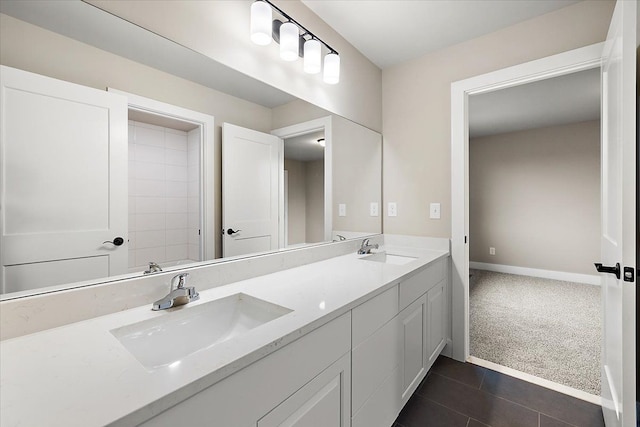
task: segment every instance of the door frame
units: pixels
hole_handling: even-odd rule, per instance
[[[466,361],[469,357],[469,246],[468,242],[469,230],[469,154],[468,107],[469,96],[498,90],[599,67],[604,43],[599,43],[562,53],[451,83],[451,194],[452,218],[451,241],[452,273],[452,355],[455,360]]]
[[[109,87],[107,91],[123,95],[128,98],[128,108],[139,111],[191,123],[200,127],[201,140],[200,149],[200,203],[201,207],[200,218],[201,239],[200,252],[201,261],[211,260],[215,259],[214,194],[216,183],[214,169],[215,158],[214,141],[214,117],[210,115],[191,110]]]
[[[271,131],[272,134],[284,139],[290,138],[322,130],[324,131],[325,144],[324,161],[324,241],[332,241],[332,157],[332,120],[331,116],[320,118],[276,129]],[[284,170],[282,167],[281,176],[279,217],[284,220]],[[284,243],[284,224],[281,219],[280,234],[281,238],[280,241]]]

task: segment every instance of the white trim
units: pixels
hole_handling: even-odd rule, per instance
[[[514,266],[477,262],[469,262],[469,267],[474,269],[491,271],[495,272],[526,276],[544,278],[556,280],[572,282],[600,286],[600,275],[594,275],[564,272]]]
[[[283,235],[284,233],[283,242],[283,247],[288,247],[288,206],[289,198],[288,175],[288,171],[284,169],[283,174],[283,200],[284,210],[282,215],[283,221]]]
[[[276,129],[271,131],[272,134],[284,139],[290,138],[309,133],[324,130],[325,138],[324,165],[324,240],[328,242],[332,240],[332,165],[332,121],[331,116],[321,118],[312,120],[281,128]]]
[[[216,181],[214,171],[214,158],[215,154],[214,143],[214,120],[213,116],[126,92],[109,87],[106,91],[123,95],[128,97],[128,108],[149,113],[173,118],[200,126],[201,130],[201,201],[202,205],[201,220],[201,229],[203,261],[215,259],[214,198],[214,193],[216,186]]]
[[[468,95],[483,93],[594,68],[600,66],[603,43],[592,45],[555,55],[452,83],[451,88],[451,167],[452,245],[451,249],[452,261],[452,347],[454,360],[465,361],[469,356],[469,246],[464,237],[469,235],[468,152]]]
[[[529,374],[507,367],[488,361],[471,356],[468,356],[467,362],[528,382],[546,388],[592,403],[599,406],[602,406],[602,400],[600,396],[595,395],[561,384]]]

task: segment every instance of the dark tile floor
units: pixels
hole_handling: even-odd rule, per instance
[[[394,427],[570,427],[604,427],[601,410],[599,406],[472,364],[458,362],[441,355],[396,420]]]

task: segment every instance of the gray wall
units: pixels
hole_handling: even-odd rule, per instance
[[[324,232],[324,160],[317,160],[310,162],[305,162],[306,166],[306,216],[306,243],[313,243],[325,241]]]
[[[593,265],[600,257],[600,121],[589,121],[580,123],[536,129],[471,139],[469,151],[470,211],[470,261],[584,274],[595,274]],[[496,255],[489,255],[489,247],[495,247]]]
[[[307,162],[284,158],[284,167],[288,174],[288,206],[287,219],[288,245],[321,242],[325,240],[324,235],[324,160],[311,161]]]

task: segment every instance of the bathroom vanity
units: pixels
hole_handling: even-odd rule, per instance
[[[450,260],[447,239],[434,246],[415,244],[420,238],[384,238],[384,245],[373,254],[357,255],[356,251],[209,289],[201,283],[200,299],[187,305],[156,312],[146,305],[2,341],[1,349],[2,371],[0,422],[3,426],[31,425],[132,426],[206,425],[219,426],[269,426],[306,424],[329,426],[390,426],[450,338]],[[199,288],[198,280],[188,284]]]

